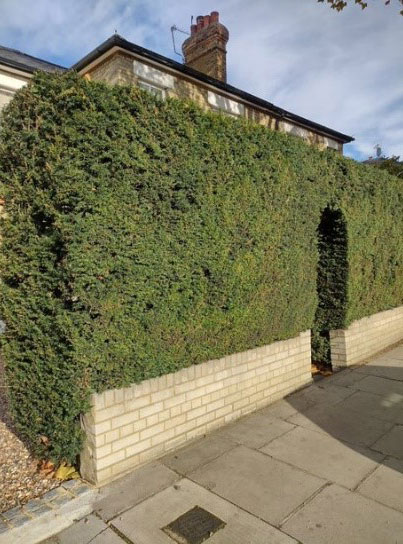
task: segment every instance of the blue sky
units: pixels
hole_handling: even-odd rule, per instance
[[[361,160],[375,153],[374,146],[380,144],[385,155],[403,155],[403,17],[399,15],[398,0],[392,0],[390,7],[385,7],[382,0],[368,0],[369,7],[364,11],[354,5],[339,14],[314,0],[215,0],[208,1],[148,0],[35,0],[0,0],[0,43],[69,67],[116,31],[127,39],[176,60],[181,60],[173,53],[170,30],[172,24],[188,30],[191,17],[217,10],[230,32],[228,47],[228,82],[293,112],[355,137],[356,143],[346,146],[346,154]]]

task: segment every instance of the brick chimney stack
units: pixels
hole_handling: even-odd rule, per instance
[[[226,82],[227,77],[226,70],[226,47],[229,37],[229,33],[226,27],[219,22],[219,12],[213,11],[210,15],[198,16],[196,20],[196,24],[191,25],[191,36],[182,44],[182,49],[185,59],[185,64],[213,78]]]

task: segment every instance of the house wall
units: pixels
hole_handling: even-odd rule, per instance
[[[345,330],[330,330],[331,358],[333,367],[345,367],[364,362],[368,358],[402,340],[403,340],[403,305],[396,308],[375,314],[371,316],[355,321]]]
[[[4,107],[5,105],[9,103],[13,96],[16,91],[17,90],[25,85],[29,81],[29,77],[23,74],[19,74],[15,71],[7,69],[7,67],[0,66],[0,112]]]
[[[18,72],[0,64],[0,113],[3,108],[9,103],[17,90],[25,85],[29,80],[28,75]],[[0,194],[0,215],[4,214],[4,201]],[[1,118],[0,121],[1,124]]]
[[[14,93],[0,88],[0,112],[7,103],[12,99]]]
[[[196,82],[179,74],[164,70],[160,67],[156,68],[147,63],[121,51],[115,51],[95,65],[82,72],[93,81],[102,81],[111,84],[119,84],[138,85],[139,79],[152,82],[152,74],[147,79],[147,70],[168,74],[172,79],[173,85],[165,88],[166,96],[193,100],[205,110],[215,110],[220,109],[227,114],[234,114],[233,109],[240,110],[239,115],[251,121],[267,127],[271,129],[294,134],[317,146],[321,149],[330,148],[342,153],[344,148],[341,143],[288,121],[281,120],[268,112],[226,95],[215,90],[213,91],[200,82]],[[144,66],[144,72],[140,77],[134,68],[134,63],[137,68],[140,63]],[[215,94],[215,101],[211,98]],[[220,103],[217,108],[216,102]]]
[[[92,409],[82,419],[82,425],[86,435],[86,442],[81,457],[81,474],[95,484],[103,484],[148,461],[159,457],[191,440],[276,400],[311,382],[311,354],[310,331],[305,331],[297,337],[197,365],[123,389],[111,390],[92,395]]]

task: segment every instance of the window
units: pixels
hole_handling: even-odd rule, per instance
[[[162,100],[165,98],[165,91],[164,89],[152,84],[142,80],[138,80],[138,86],[143,89],[149,92],[158,98]]]
[[[133,64],[133,72],[138,78],[138,86],[143,89],[146,90],[162,100],[166,97],[166,90],[174,88],[174,84],[175,80],[173,76],[154,67],[143,63],[134,59]]]
[[[243,104],[220,95],[211,91],[208,91],[208,101],[213,111],[217,111],[232,117],[243,117],[245,108]]]

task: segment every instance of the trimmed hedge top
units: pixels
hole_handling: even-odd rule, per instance
[[[332,151],[320,152],[297,138],[199,109],[195,104],[172,99],[162,102],[140,89],[89,82],[72,73],[60,75],[37,74],[30,85],[19,91],[4,113],[1,129],[0,160],[0,193],[6,200],[6,215],[1,219],[1,289],[0,314],[8,326],[2,340],[13,412],[19,429],[41,456],[72,460],[82,447],[78,416],[87,410],[90,392],[120,387],[207,360],[293,336],[313,326],[317,304],[316,281],[318,260],[317,233],[324,208],[339,210],[345,221],[348,244],[341,272],[347,288],[339,325],[343,327],[353,320],[403,303],[402,183],[398,179],[342,157]]]

